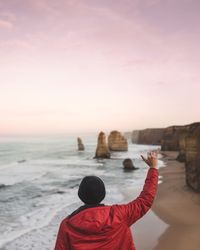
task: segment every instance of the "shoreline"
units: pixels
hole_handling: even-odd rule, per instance
[[[175,160],[179,152],[172,152],[164,151],[166,152],[161,152],[165,166],[159,168],[159,178],[161,182],[158,186],[157,194],[152,207],[148,213],[141,219],[132,226],[132,230],[133,238],[135,243],[136,249],[143,250],[200,250],[200,239],[199,235],[200,229],[200,194],[194,192],[185,184],[185,168],[184,163],[181,163]],[[125,195],[130,197],[130,190]]]
[[[162,183],[159,184],[157,195],[152,208],[153,212],[164,222],[169,226],[162,235],[158,238],[158,242],[154,249],[155,250],[169,250],[173,249],[180,250],[200,250],[200,239],[199,235],[200,223],[200,194],[194,192],[186,185],[185,180],[185,167],[183,163],[176,161],[177,152],[164,152],[164,156],[163,160],[166,162],[166,167],[160,168],[159,173],[162,177]]]

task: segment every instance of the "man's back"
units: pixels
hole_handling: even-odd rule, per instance
[[[124,205],[102,206],[88,208],[74,215],[63,220],[60,227],[55,249],[58,250],[67,250],[71,249],[76,250],[93,250],[97,249],[106,250],[133,250],[135,249],[130,228],[131,225],[145,214],[150,208],[156,193],[158,178],[158,171],[154,168],[150,168],[147,176],[143,190],[138,198],[129,203]]]

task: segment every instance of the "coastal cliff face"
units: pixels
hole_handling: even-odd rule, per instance
[[[126,138],[118,131],[112,131],[109,136],[108,139],[108,146],[109,150],[114,151],[127,151],[128,149],[128,143]]]
[[[151,128],[153,129],[136,130],[132,132],[132,143],[140,144],[155,145],[161,145],[162,140],[164,131],[164,128]]]
[[[106,137],[105,133],[101,132],[100,131],[98,138],[97,146],[96,151],[95,158],[110,158],[110,154],[106,140]]]
[[[179,156],[178,154],[177,160],[182,161],[180,162],[185,162],[186,174],[186,182],[189,187],[198,192],[200,192],[200,122],[196,122],[188,125],[180,126],[173,126],[162,129],[149,129],[133,131],[132,136],[132,142],[142,144],[160,144],[161,141],[161,147],[162,151],[179,151]]]
[[[184,130],[184,126],[172,126],[165,129],[163,135],[161,149],[164,151],[179,151],[180,147],[179,145],[180,131],[183,130]]]
[[[200,123],[193,123],[188,125],[182,126],[175,126],[169,127],[165,129],[163,137],[162,150],[171,151],[179,151],[179,156],[178,154],[177,160],[182,161],[180,162],[185,162],[186,176],[186,182],[189,187],[198,192],[200,192]]]
[[[186,151],[185,153],[186,147],[185,142],[185,138],[187,134],[187,133],[180,135],[179,142],[179,153],[177,157],[177,161],[181,162],[185,162],[186,160]]]
[[[78,150],[80,151],[84,151],[85,149],[84,145],[81,138],[79,137],[77,138]]]
[[[193,189],[198,192],[200,192],[200,124],[193,124],[190,128],[189,130],[189,134],[185,137],[185,148],[186,160],[185,164],[186,170],[186,182],[188,186],[189,186]]]
[[[164,129],[162,128],[154,128],[150,129],[146,129],[139,131],[138,138],[138,144],[142,144],[155,145],[161,145],[162,140],[163,136]]]
[[[198,127],[200,127],[200,123],[193,123],[191,124],[177,127],[176,136],[178,143],[177,150],[179,150],[179,154],[177,158],[177,160],[181,162],[185,162],[186,160],[186,138],[191,135],[192,132]]]

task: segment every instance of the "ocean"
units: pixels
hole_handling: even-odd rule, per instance
[[[142,188],[148,167],[142,161],[140,157],[141,153],[145,155],[148,151],[157,149],[159,146],[139,145],[129,143],[129,148],[128,152],[113,152],[110,159],[98,160],[94,158],[97,142],[97,135],[81,135],[86,150],[80,153],[77,149],[77,139],[75,135],[64,135],[62,136],[18,137],[4,137],[0,138],[0,250],[14,250],[23,249],[30,250],[53,249],[54,243],[60,220],[82,205],[77,196],[78,186],[82,178],[87,175],[97,175],[105,181],[107,195],[104,204],[123,203],[124,201],[123,189],[130,188],[133,190],[133,194]],[[131,158],[138,170],[131,172],[123,172],[122,161],[126,158]],[[45,232],[47,232],[49,240],[39,236]],[[159,166],[163,166],[163,162],[159,160]]]

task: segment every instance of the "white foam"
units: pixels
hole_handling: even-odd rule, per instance
[[[161,149],[160,148],[159,146],[149,145],[143,145],[133,144],[129,144],[128,147],[128,151],[122,152],[112,152],[111,158],[114,159],[123,159],[128,158],[141,159],[141,154],[145,154],[150,151],[155,150]]]
[[[51,197],[51,200],[46,201],[46,206],[37,209],[20,217],[19,219],[20,229],[17,227],[12,228],[12,227],[8,228],[0,237],[0,248],[8,242],[10,242],[23,235],[33,230],[41,228],[49,224],[51,220],[55,217],[57,213],[63,209],[66,205],[67,204],[72,204],[74,201],[74,191],[70,191],[72,192],[64,196],[58,194]]]

